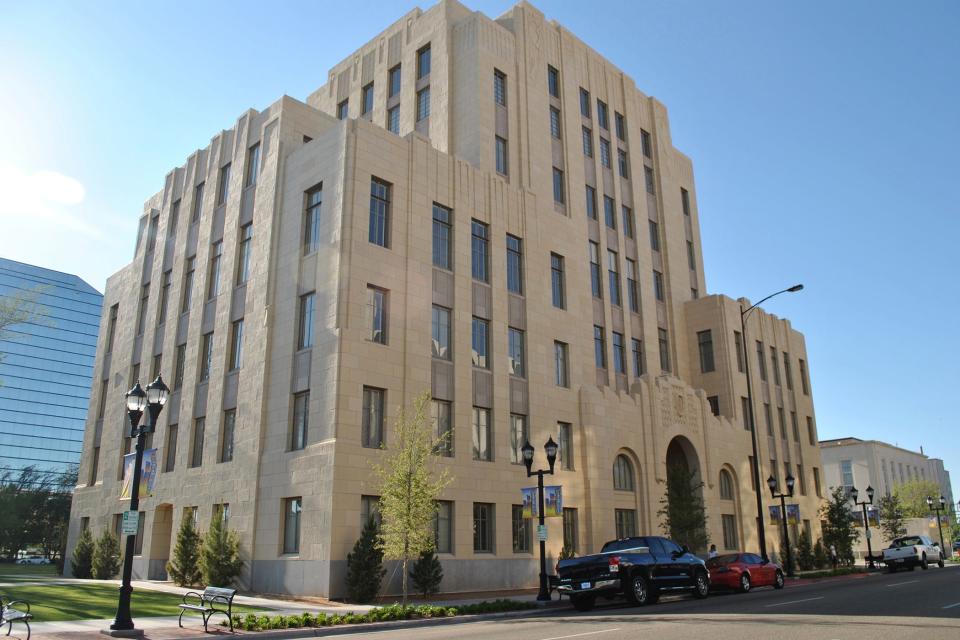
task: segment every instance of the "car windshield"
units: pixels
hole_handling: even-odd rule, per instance
[[[706,564],[708,567],[725,566],[737,561],[740,555],[736,554],[727,554],[708,559]]]
[[[916,545],[921,545],[922,543],[921,539],[916,536],[909,536],[898,539],[894,541],[894,546],[899,547],[911,546]]]

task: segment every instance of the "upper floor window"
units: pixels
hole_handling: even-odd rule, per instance
[[[588,118],[592,117],[591,116],[590,92],[580,87],[580,108],[582,116]]]
[[[388,97],[392,97],[398,94],[401,88],[401,65],[398,64],[389,70],[388,89]]]
[[[424,120],[430,116],[430,87],[426,87],[417,92],[416,113],[416,118],[417,122]]]
[[[315,295],[313,292],[300,296],[299,304],[297,349],[304,349],[312,347],[313,343],[313,328],[315,312]]]
[[[646,191],[651,194],[655,194],[655,182],[653,169],[645,166],[644,169],[645,183]]]
[[[615,490],[630,491],[634,491],[635,484],[634,477],[633,465],[625,455],[621,454],[616,457],[613,468],[613,485]]]
[[[610,300],[612,305],[621,306],[621,296],[619,276],[619,265],[618,254],[614,251],[608,249],[608,284],[610,292]]]
[[[376,178],[371,179],[371,190],[369,224],[369,242],[389,249],[390,219],[390,197],[391,185]]]
[[[384,443],[384,422],[385,390],[363,386],[363,412],[361,442],[363,447],[372,448],[381,448]]]
[[[561,309],[565,309],[565,268],[563,256],[551,252],[551,280],[552,298],[553,306]]]
[[[374,85],[372,82],[362,87],[361,115],[365,115],[373,111],[374,95]]]
[[[229,163],[220,169],[218,186],[217,201],[217,206],[223,205],[227,200],[229,193],[229,186],[231,170],[231,164]]]
[[[431,73],[431,52],[430,45],[428,44],[417,51],[417,79],[422,79]]]
[[[595,220],[597,219],[597,202],[596,189],[590,185],[586,185],[585,189],[586,195],[586,211],[589,218]]]
[[[559,98],[559,71],[553,67],[548,65],[548,91],[551,96]]]
[[[501,71],[494,69],[494,97],[496,105],[506,106],[506,76]]]
[[[714,357],[712,338],[712,332],[709,330],[697,332],[699,351],[700,366],[702,373],[712,372],[715,370]]]
[[[613,198],[605,195],[603,199],[604,203],[605,223],[610,229],[616,229],[616,224],[615,203]]]
[[[585,156],[589,157],[593,157],[593,153],[592,132],[590,128],[586,127],[582,127],[582,140],[583,152]]]
[[[597,102],[597,108],[598,122],[601,128],[605,129],[609,129],[608,122],[608,111],[606,103],[598,99]]]
[[[555,203],[562,204],[565,202],[564,187],[564,172],[560,169],[556,167],[553,167],[553,194]]]
[[[615,112],[615,130],[617,138],[622,141],[625,141],[626,137],[626,130],[625,119],[623,115],[618,112]]]
[[[601,165],[605,168],[611,168],[611,159],[610,142],[601,136],[600,141],[600,155]]]
[[[599,244],[589,240],[589,257],[592,295],[598,298],[602,298],[601,268],[599,258]]]
[[[235,370],[241,368],[243,356],[243,327],[244,329],[243,319],[232,322],[231,333],[231,338],[229,360],[229,370]]]
[[[682,207],[684,215],[689,216],[691,211],[690,205],[689,192],[685,189],[681,187],[681,197]]]
[[[508,175],[508,166],[507,141],[503,138],[495,135],[495,166],[497,173],[504,175]]]
[[[392,133],[399,134],[400,120],[399,122],[400,113],[400,109],[399,105],[388,109],[387,114],[387,129]]]
[[[320,215],[322,203],[323,191],[322,183],[305,192],[304,234],[303,249],[305,255],[314,252],[319,248],[320,230]]]
[[[471,222],[472,246],[472,275],[473,279],[483,282],[489,282],[489,232],[488,225],[473,219]]]
[[[806,364],[804,360],[800,358],[799,363],[799,368],[801,383],[802,390],[805,395],[809,395],[809,387],[808,374]]]
[[[508,291],[521,295],[523,294],[523,259],[522,240],[514,236],[508,234],[506,239],[507,257],[507,281]]]
[[[618,149],[618,170],[620,177],[629,178],[629,166],[627,152],[621,149]]]
[[[652,159],[652,141],[651,134],[645,130],[641,129],[641,142],[642,152],[645,157]]]
[[[447,269],[452,269],[452,247],[451,222],[452,214],[451,210],[438,204],[433,203],[433,265],[440,268]]]
[[[247,155],[246,172],[244,186],[247,187],[254,185],[257,181],[260,164],[260,151],[261,149],[259,141],[248,149]]]
[[[388,291],[368,284],[367,290],[368,296],[368,306],[370,333],[370,341],[381,344],[387,344],[388,325],[387,314],[387,301]]]
[[[474,366],[480,367],[486,369],[490,369],[489,360],[489,322],[481,318],[473,317],[472,324],[472,362]]]
[[[201,215],[205,183],[203,182],[195,186],[194,192],[194,196],[191,221],[196,222],[200,219]]]
[[[557,139],[561,139],[562,135],[561,130],[560,111],[552,106],[550,109],[550,126],[551,136]]]
[[[250,273],[250,259],[252,247],[252,222],[241,227],[240,232],[239,257],[238,261],[236,282],[238,286],[244,284],[248,281]]]
[[[658,335],[659,351],[661,368],[663,371],[670,372],[671,368],[669,348],[668,333],[666,329],[658,328]]]
[[[218,295],[220,290],[220,277],[222,258],[222,241],[217,241],[212,245],[211,249],[209,273],[207,297],[208,300],[212,299]]]
[[[337,105],[337,118],[341,120],[347,119],[349,111],[349,100],[344,100]]]
[[[623,334],[618,332],[612,332],[612,349],[614,365],[614,369],[617,374],[626,375],[625,345]]]
[[[662,273],[656,270],[653,271],[654,281],[654,291],[655,299],[659,301],[664,301],[665,299],[664,282]]]
[[[519,377],[525,377],[525,339],[524,332],[509,326],[508,331],[508,356],[509,370],[510,374]]]
[[[451,313],[450,309],[433,304],[432,311],[432,356],[447,360],[452,360],[451,341]]]
[[[594,332],[595,364],[597,368],[606,369],[605,335],[604,327],[596,325],[594,325]]]
[[[782,352],[784,368],[784,374],[786,385],[789,390],[793,390],[793,381],[792,370],[788,352]]]

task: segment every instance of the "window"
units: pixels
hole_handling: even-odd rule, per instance
[[[233,322],[231,328],[231,335],[229,369],[231,371],[239,369],[242,365],[243,345],[243,318]]]
[[[644,168],[645,180],[645,185],[646,191],[650,194],[655,194],[655,186],[653,169],[645,166]]]
[[[152,360],[151,373],[150,378],[155,379],[161,373],[162,365],[162,354],[155,354]]]
[[[812,470],[813,474],[815,493],[817,497],[822,497],[821,485],[819,473],[818,469],[814,467]]]
[[[372,448],[381,448],[384,443],[384,402],[385,390],[363,386],[363,413],[361,438],[363,447]]]
[[[510,374],[521,378],[526,377],[525,364],[525,335],[523,331],[510,327],[508,329],[508,361]]]
[[[574,552],[578,551],[578,524],[577,509],[564,507],[562,512],[563,530],[563,543],[565,547]]]
[[[523,517],[523,505],[512,505],[512,547],[514,553],[530,553],[532,546],[532,539],[531,520]]]
[[[528,423],[526,416],[517,414],[510,414],[510,421],[511,452],[510,459],[511,463],[516,464],[523,464],[522,448],[529,439]]]
[[[741,333],[737,331],[734,331],[734,339],[736,355],[737,367],[739,372],[744,373],[745,368],[743,337]]]
[[[224,205],[229,195],[229,185],[231,170],[231,164],[228,164],[220,168],[219,174],[217,198],[216,206]]]
[[[494,69],[494,99],[496,104],[506,107],[506,76],[501,71]]]
[[[473,219],[471,223],[472,247],[472,275],[473,279],[483,282],[489,282],[489,234],[488,225]]]
[[[432,356],[446,360],[452,360],[451,339],[451,310],[437,305],[432,306]]]
[[[616,227],[615,204],[614,199],[604,194],[603,198],[605,218],[605,224],[610,228],[615,229]]]
[[[715,368],[712,337],[712,332],[709,330],[697,332],[699,351],[699,356],[701,371],[703,373],[713,372]]]
[[[299,553],[300,547],[300,535],[301,523],[302,501],[302,497],[284,498],[283,541],[282,553],[287,554],[295,554]]]
[[[779,364],[776,347],[772,346],[770,347],[771,369],[772,367],[774,381],[777,386],[780,386],[781,382],[780,375]]]
[[[631,350],[634,370],[634,374],[637,378],[644,374],[645,370],[642,347],[642,340],[634,338],[631,341]]]
[[[601,165],[605,168],[611,168],[611,157],[610,142],[602,137],[600,137],[600,155]]]
[[[453,553],[453,502],[449,501],[437,501],[437,510],[435,518],[435,547],[437,553]]]
[[[495,166],[497,173],[505,176],[508,175],[508,165],[507,142],[505,139],[495,135]]]
[[[696,260],[694,246],[693,242],[689,241],[686,242],[687,248],[688,266],[690,270],[696,270]]]
[[[492,553],[494,549],[494,513],[495,505],[488,503],[473,503],[473,547],[474,553]]]
[[[595,188],[587,184],[585,188],[586,194],[586,211],[589,219],[597,220],[597,200]]]
[[[778,417],[780,428],[781,438],[785,441],[788,436],[784,410],[781,406],[777,408],[778,413]]]
[[[219,451],[219,462],[223,463],[233,461],[236,418],[236,410],[232,409],[224,412]]]
[[[768,403],[764,403],[764,411],[767,434],[771,437],[774,437],[775,435],[773,424],[771,405]]]
[[[597,102],[597,106],[598,122],[602,129],[609,129],[608,122],[608,109],[606,103],[605,103],[598,99]]]
[[[649,220],[648,223],[649,228],[650,244],[652,251],[659,251],[660,247],[659,232],[658,223],[652,220]]]
[[[711,413],[715,416],[720,416],[719,397],[717,396],[710,396],[706,398],[711,409]]]
[[[665,299],[664,284],[662,272],[655,270],[653,272],[653,279],[655,299],[658,301],[664,301]]]
[[[721,518],[723,537],[724,550],[734,550],[738,549],[738,540],[736,522],[735,516],[728,514],[722,514]]]
[[[400,106],[395,106],[387,110],[387,129],[392,133],[399,134],[400,124]]]
[[[685,216],[689,216],[691,211],[690,206],[689,192],[685,189],[681,187],[681,195],[682,209]]]
[[[617,152],[618,158],[618,172],[620,177],[629,179],[629,165],[627,152],[619,148]]]
[[[337,119],[344,120],[348,118],[349,108],[349,100],[344,100],[337,105]]]
[[[593,151],[592,134],[592,130],[586,127],[582,127],[582,140],[583,152],[585,156],[589,157],[593,157]]]
[[[669,350],[668,333],[666,329],[658,328],[658,339],[659,345],[660,365],[662,370],[667,372],[671,371]]]
[[[628,238],[634,238],[634,221],[631,208],[623,204],[621,207],[623,229],[624,235]]]
[[[605,340],[604,328],[600,326],[594,325],[595,366],[604,370],[606,367]]]
[[[150,283],[142,285],[141,290],[141,294],[137,320],[137,335],[139,336],[144,334],[146,322],[146,316],[149,299]]]
[[[616,252],[608,250],[608,283],[610,294],[610,299],[612,305],[621,306],[621,294],[619,276],[618,256]]]
[[[416,97],[416,121],[421,122],[430,116],[430,87],[428,86],[417,92]]]
[[[362,87],[361,104],[361,115],[369,114],[373,110],[374,92],[374,85],[372,82]]]
[[[734,500],[733,482],[731,474],[726,469],[721,469],[719,476],[719,488],[720,498],[724,500]]]
[[[784,374],[787,388],[790,390],[793,390],[793,382],[792,371],[788,352],[782,352],[784,369]]]
[[[195,418],[194,425],[189,467],[194,468],[202,465],[204,441],[205,421],[204,417]]]
[[[490,368],[489,358],[489,325],[488,321],[477,317],[473,317],[472,324],[472,364],[477,367],[488,369]]]
[[[433,265],[440,268],[448,270],[452,268],[452,261],[451,210],[435,203],[433,203]]]
[[[613,467],[613,484],[615,490],[629,491],[634,492],[635,488],[633,466],[625,454],[619,454],[615,459]]]
[[[597,298],[602,298],[601,268],[599,261],[599,246],[597,243],[590,241],[589,244],[591,281],[592,295]]]
[[[452,414],[452,406],[450,402],[439,400],[432,400],[431,405],[431,418],[435,437],[439,443],[437,447],[437,453],[448,457],[453,455],[453,439]]]
[[[514,236],[508,234],[506,237],[507,261],[507,281],[508,291],[519,295],[523,295],[523,257],[522,240]]]
[[[797,480],[799,487],[799,494],[805,496],[806,494],[806,486],[805,481],[804,470],[802,464],[797,464]],[[885,467],[882,468],[886,471]]]
[[[572,426],[570,423],[558,422],[559,434],[559,456],[561,464],[561,468],[565,470],[574,470],[574,455]]]
[[[178,199],[172,203],[167,226],[167,237],[170,238],[175,236],[177,231],[181,201]]]
[[[805,361],[801,358],[799,361],[799,368],[801,383],[801,387],[804,395],[809,395],[809,386],[807,370]]]
[[[218,241],[212,244],[210,259],[208,285],[207,296],[207,300],[211,300],[220,294],[220,275],[222,260],[222,241]]]
[[[388,97],[392,97],[398,94],[401,89],[401,65],[396,65],[389,70],[388,75]]]
[[[808,441],[811,446],[817,446],[817,438],[812,418],[807,415],[806,420],[808,435]]]
[[[248,281],[250,273],[250,258],[252,246],[252,223],[244,225],[240,229],[240,233],[239,252],[236,279],[236,285],[239,286],[244,284]]]
[[[636,511],[631,509],[615,509],[615,519],[616,535],[618,539],[630,538],[637,535],[636,518]]]
[[[382,516],[380,512],[380,500],[379,496],[361,495],[360,515],[361,517],[360,522],[361,528],[372,520],[379,528],[382,522]]]
[[[160,325],[164,324],[167,312],[169,298],[169,294],[172,282],[172,270],[168,270],[163,273],[162,278],[161,294],[159,303],[158,318],[157,324]]]
[[[641,142],[642,152],[644,156],[648,158],[652,158],[652,141],[651,134],[645,130],[641,129]]]
[[[554,341],[555,365],[555,381],[557,386],[564,387],[569,387],[569,375],[568,346],[565,342]]]
[[[636,262],[626,257],[628,306],[631,312],[636,313],[640,313],[640,299],[639,286],[637,278],[637,269]]]
[[[774,478],[776,482],[775,487],[776,485],[777,490],[781,490],[781,485],[779,483],[780,478],[779,473],[778,464],[776,459],[770,459],[770,475]]]
[[[555,167],[553,169],[553,196],[556,203],[562,204],[565,202],[564,187],[564,175],[563,171]]]
[[[758,368],[761,381],[767,381],[767,374],[764,353],[764,344],[760,341],[756,341],[756,349],[758,361]]]
[[[183,287],[183,291],[181,307],[181,313],[187,313],[190,308],[192,300],[192,293],[195,270],[196,257],[189,257],[186,262]]]
[[[311,293],[300,296],[299,305],[297,349],[300,350],[312,347],[314,335],[315,295],[312,291]]]
[[[388,332],[388,314],[387,303],[388,293],[386,290],[370,285],[367,287],[370,334],[370,341],[380,344],[387,344]]]
[[[101,380],[101,387],[98,402],[97,417],[98,421],[103,419],[105,413],[106,399],[109,387],[109,380]]]
[[[614,365],[614,369],[617,374],[626,374],[626,365],[624,345],[624,338],[623,334],[616,332],[612,332],[612,346]]]
[[[256,184],[259,172],[260,164],[260,143],[258,142],[249,148],[247,152],[246,173],[244,182],[244,186],[248,187]]]
[[[580,108],[582,117],[590,118],[591,114],[590,93],[584,89],[580,87]]]
[[[472,418],[472,454],[473,460],[482,461],[492,461],[490,410],[485,408],[473,407]]]
[[[369,224],[369,242],[389,249],[390,227],[390,197],[391,185],[376,178],[371,179],[371,190]]]
[[[169,472],[174,471],[176,462],[176,455],[178,432],[178,424],[172,424],[167,426],[167,435],[165,449],[164,471]]]
[[[550,96],[559,98],[559,71],[553,67],[548,65],[548,91]]]
[[[551,252],[551,278],[552,302],[554,307],[562,309],[566,309],[565,294],[565,265],[563,256]]]
[[[108,325],[106,349],[106,353],[111,353],[113,349],[119,310],[119,305],[116,304],[110,307]]]
[[[800,436],[798,424],[797,415],[795,411],[790,411],[791,419],[791,423],[793,439],[796,443],[800,444]]]
[[[305,448],[308,442],[309,422],[309,413],[310,391],[299,392],[293,395],[293,417],[291,429],[289,446],[290,450],[300,450]]]
[[[200,368],[199,381],[202,382],[209,380],[212,366],[213,348],[213,333],[211,332],[203,335],[202,339],[200,357]]]
[[[219,520],[225,524],[228,523],[230,515],[230,504],[228,503],[213,504],[212,514],[213,520]]]
[[[550,128],[551,136],[556,139],[561,139],[562,135],[562,131],[560,117],[560,112],[557,108],[550,107]]]
[[[616,135],[619,140],[625,141],[626,137],[626,130],[625,119],[623,115],[618,112],[615,112],[615,125]]]
[[[417,51],[417,79],[421,79],[429,75],[431,71],[431,54],[430,45],[428,44]]]
[[[192,213],[191,222],[197,222],[201,216],[205,183],[202,182],[194,187],[194,197],[192,207]]]

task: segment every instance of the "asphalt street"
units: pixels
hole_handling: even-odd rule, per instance
[[[934,568],[927,571],[920,570],[799,584],[790,582],[784,590],[757,589],[749,594],[715,593],[703,601],[684,596],[664,598],[657,604],[646,607],[626,607],[619,601],[602,604],[589,613],[578,613],[572,609],[555,609],[522,617],[378,631],[359,632],[349,637],[385,640],[495,639],[500,640],[563,640],[575,638],[609,640],[654,636],[657,640],[773,638],[787,640],[826,640],[901,639],[960,640],[960,567]]]

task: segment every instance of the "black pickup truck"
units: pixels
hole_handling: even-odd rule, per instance
[[[594,607],[597,596],[612,598],[622,595],[633,604],[642,605],[655,603],[662,592],[686,590],[692,591],[695,597],[704,598],[709,594],[709,574],[704,561],[689,552],[687,548],[663,537],[645,536],[610,541],[603,545],[600,553],[571,559],[560,560],[557,565],[558,591],[569,596],[576,610],[589,611]]]

